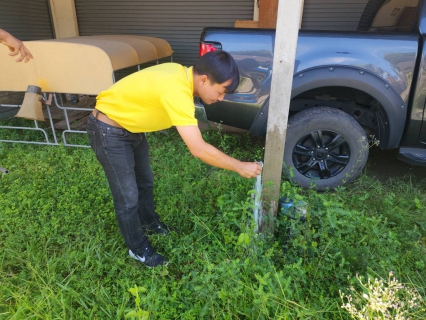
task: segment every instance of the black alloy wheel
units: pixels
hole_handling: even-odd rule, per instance
[[[293,162],[295,169],[305,176],[312,179],[328,179],[333,177],[340,173],[345,168],[349,162],[350,156],[350,149],[348,144],[342,136],[336,132],[323,130],[317,130],[311,132],[300,139],[297,143],[293,151]]]
[[[332,189],[347,184],[358,176],[364,167],[368,157],[368,143],[366,135],[361,126],[348,114],[340,110],[328,107],[317,107],[304,110],[298,113],[290,119],[288,129],[285,148],[283,170],[289,179],[306,188],[312,187],[318,190]]]

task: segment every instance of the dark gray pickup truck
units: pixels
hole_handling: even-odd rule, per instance
[[[415,165],[426,165],[426,63],[425,59],[426,11],[426,1],[396,1],[390,0],[375,8],[375,14],[364,19],[358,32],[338,32],[300,31],[298,41],[292,89],[292,96],[283,167],[283,172],[305,188],[313,186],[319,190],[332,189],[349,182],[358,176],[364,167],[368,157],[369,144],[375,142],[383,149],[399,148],[399,159]],[[204,106],[209,120],[249,130],[254,135],[265,135],[266,131],[273,59],[275,30],[263,29],[205,28],[201,36],[200,55],[212,50],[224,50],[230,52],[238,64],[241,76],[240,86],[235,94],[227,94],[224,101]]]

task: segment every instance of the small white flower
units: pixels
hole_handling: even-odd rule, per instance
[[[363,280],[357,273],[356,277],[360,285],[367,293],[363,292],[358,292],[352,285],[349,289],[354,298],[350,295],[346,295],[340,291],[340,295],[343,303],[341,307],[350,313],[353,319],[382,319],[409,320],[409,312],[414,308],[419,306],[422,300],[421,296],[415,288],[410,287],[410,285],[402,285],[393,277],[393,272],[390,271],[387,283],[382,279],[375,278],[374,280],[368,278],[366,284]]]

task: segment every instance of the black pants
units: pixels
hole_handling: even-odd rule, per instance
[[[91,146],[104,170],[112,193],[116,216],[120,230],[129,249],[137,254],[141,253],[147,239],[142,227],[159,222],[159,216],[155,211],[153,191],[153,173],[150,165],[149,152],[149,146],[144,133],[132,133],[124,129],[111,126],[98,120],[90,114],[87,127],[87,131]]]

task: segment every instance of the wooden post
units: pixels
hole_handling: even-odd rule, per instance
[[[287,130],[288,117],[291,94],[293,76],[301,9],[302,0],[280,0],[278,6],[278,13],[273,64],[273,69],[268,119],[263,176],[263,182],[262,200],[263,206],[260,230],[273,232],[273,225],[271,221],[277,214],[285,141]]]
[[[277,22],[278,0],[260,0],[259,11],[259,28],[275,28],[277,23]]]
[[[50,9],[55,33],[55,38],[59,39],[64,38],[79,36],[79,32],[76,13],[75,4],[74,0],[49,0]]]

